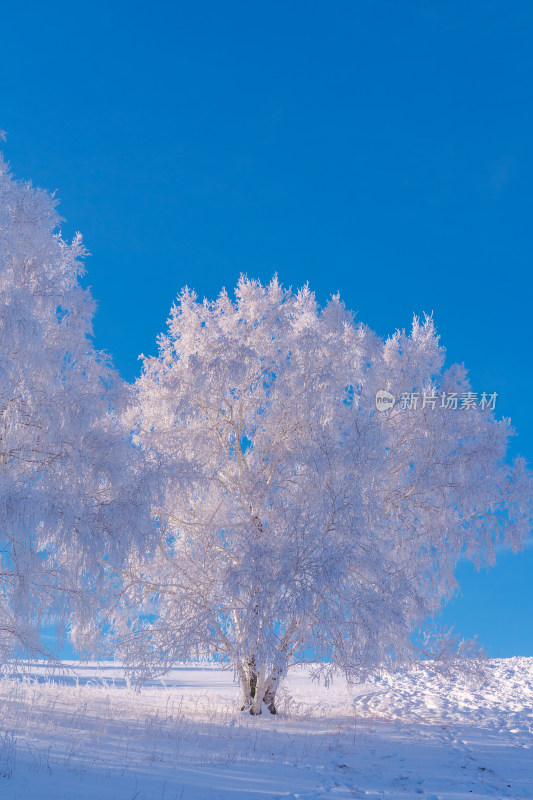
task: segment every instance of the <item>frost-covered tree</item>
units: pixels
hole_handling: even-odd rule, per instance
[[[241,278],[234,301],[223,291],[215,302],[198,302],[194,293],[185,289],[172,309],[167,332],[159,337],[159,356],[146,359],[127,418],[137,444],[158,453],[165,498],[155,510],[161,537],[154,555],[133,548],[115,597],[114,628],[124,658],[143,676],[163,671],[180,659],[209,653],[232,665],[241,682],[243,707],[258,715],[266,706],[275,713],[277,688],[290,667],[303,661],[315,663],[317,673],[341,672],[349,678],[363,678],[380,663],[402,663],[417,653],[410,636],[415,627],[436,613],[457,588],[453,570],[462,554],[478,563],[491,563],[498,542],[519,549],[530,527],[530,477],[521,459],[510,466],[504,461],[511,428],[507,420],[498,421],[488,406],[448,408],[441,398],[471,392],[464,367],[443,368],[444,355],[430,317],[384,341],[353,318],[336,296],[321,309],[307,286],[293,294],[274,280],[267,286]],[[421,393],[418,406],[376,410],[377,391]]]
[[[55,200],[47,193],[13,179],[0,155],[0,663],[12,655],[45,652],[38,630],[41,621],[65,623],[68,611],[77,611],[78,631],[83,632],[90,612],[83,581],[94,586],[103,555],[112,553],[118,564],[125,535],[134,536],[142,519],[139,460],[119,428],[116,418],[123,387],[105,355],[94,350],[90,341],[94,304],[89,291],[81,286],[83,248],[79,234],[70,245],[61,238]]]

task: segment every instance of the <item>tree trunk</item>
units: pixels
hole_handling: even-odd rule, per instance
[[[261,715],[263,703],[267,706],[271,714],[276,714],[276,695],[282,673],[281,669],[275,668],[269,672],[263,668],[258,668],[253,654],[246,662],[238,667],[238,673],[240,677],[243,701],[240,711],[249,711],[253,715]]]
[[[250,714],[255,715],[260,715],[262,712],[262,706],[264,701],[266,685],[265,678],[265,671],[262,667],[257,673],[257,676],[254,701],[250,709]]]
[[[240,666],[239,670],[243,699],[242,711],[250,709],[250,713],[253,713],[252,710],[256,697],[257,683],[258,678],[254,655],[252,654],[247,660],[244,665]]]
[[[267,684],[264,696],[264,702],[267,706],[271,714],[276,714],[277,712],[275,701],[276,701],[276,695],[282,672],[280,668],[274,668]]]

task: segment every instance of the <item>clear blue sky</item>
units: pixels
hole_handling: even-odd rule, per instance
[[[138,353],[152,354],[176,293],[186,283],[208,297],[234,285],[241,271],[268,280],[276,269],[283,283],[298,286],[308,280],[322,302],[336,290],[361,319],[383,335],[410,324],[413,312],[432,311],[451,360],[467,364],[475,390],[499,392],[497,411],[511,417],[519,435],[512,447],[533,463],[532,287],[533,113],[533,6],[531,2],[373,0],[174,2],[51,2],[4,3],[0,52],[0,127],[9,132],[5,152],[16,174],[59,194],[66,236],[80,229],[90,252],[88,281],[99,303],[95,344],[109,350],[125,379],[138,374]],[[477,632],[491,655],[533,655],[532,548],[520,556],[505,555],[493,571],[479,574],[467,565],[459,569],[464,593],[446,611],[445,620],[469,637]]]

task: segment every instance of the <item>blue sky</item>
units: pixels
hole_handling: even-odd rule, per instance
[[[52,3],[4,4],[0,53],[0,127],[9,132],[5,152],[15,173],[59,194],[66,237],[80,229],[90,252],[87,281],[100,305],[95,325],[96,345],[110,351],[123,377],[133,379],[139,370],[138,353],[152,354],[174,298],[184,283],[210,297],[234,285],[241,271],[267,281],[275,270],[284,284],[298,286],[308,280],[322,302],[336,290],[365,323],[384,335],[409,325],[413,314],[432,310],[450,361],[465,362],[477,391],[498,391],[498,413],[511,417],[519,435],[511,448],[533,462],[532,290],[533,110],[533,5],[529,2],[413,2],[409,0],[245,1]],[[448,608],[443,619],[468,637],[477,633],[491,655],[533,655],[532,549],[518,556],[502,555],[496,569],[478,574],[467,564],[459,571],[464,594]]]

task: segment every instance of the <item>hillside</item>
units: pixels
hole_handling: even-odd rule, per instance
[[[340,680],[328,689],[310,681],[307,671],[298,671],[288,680],[278,717],[254,717],[238,712],[238,691],[231,674],[217,668],[188,666],[174,670],[164,681],[155,681],[138,693],[126,684],[120,667],[71,664],[67,675],[54,675],[34,664],[30,678],[3,678],[0,683],[0,797],[4,800],[239,800],[365,798],[376,800],[423,797],[427,800],[460,800],[480,798],[533,798],[533,658],[490,660],[484,678],[470,683],[464,679],[442,679],[427,671],[377,679],[362,686],[349,688]]]

